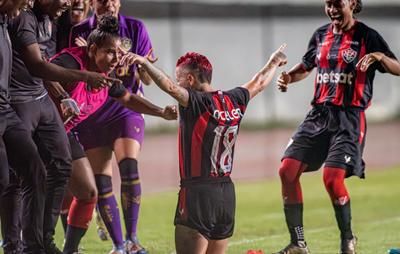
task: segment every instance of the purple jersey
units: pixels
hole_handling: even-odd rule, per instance
[[[88,118],[77,127],[82,140],[88,140],[83,144],[87,150],[92,147],[97,147],[97,143],[94,139],[93,133],[88,133],[87,130],[91,129],[95,126],[102,129],[97,134],[101,135],[101,138],[105,138],[103,133],[114,133],[118,126],[113,125],[126,125],[127,118],[143,121],[142,115],[138,113],[130,111],[117,102],[109,98],[105,104],[95,113]],[[139,20],[121,15],[119,15],[119,28],[121,39],[121,44],[124,49],[139,55],[144,56],[148,54],[152,47],[151,42],[144,24]],[[120,67],[116,67],[116,77],[122,80],[125,87],[132,93],[141,94],[144,92],[140,82],[135,82],[135,75],[136,65],[133,65],[127,69]],[[86,39],[89,35],[96,27],[96,17],[94,16],[77,25],[72,28],[70,38],[70,45],[73,46],[75,38],[79,36]],[[112,138],[113,139],[120,137],[135,137],[135,128],[131,130],[124,131]],[[142,125],[136,128],[143,129]],[[89,139],[85,139],[85,134]],[[93,139],[88,137],[93,135]],[[137,140],[141,143],[143,141]]]

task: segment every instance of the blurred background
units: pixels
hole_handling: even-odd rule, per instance
[[[284,69],[288,69],[300,61],[307,48],[310,37],[317,28],[329,22],[324,12],[324,0],[177,0],[173,1],[163,0],[150,0],[138,1],[122,0],[122,13],[141,19],[145,23],[151,38],[155,53],[159,58],[157,65],[173,77],[177,58],[188,51],[195,51],[206,55],[214,66],[212,86],[219,89],[228,89],[246,82],[265,64],[271,52],[285,42],[289,45],[286,50],[289,61]],[[275,122],[297,122],[304,118],[313,94],[314,71],[307,79],[292,86],[286,94],[282,94],[275,88],[275,82],[253,101],[246,114],[244,124],[262,126]],[[395,54],[400,58],[400,0],[364,0],[364,10],[356,17],[379,32],[388,43]],[[375,79],[373,105],[368,111],[368,121],[383,121],[399,115],[400,109],[400,79],[395,76],[378,74]],[[161,105],[174,102],[156,87],[152,86],[145,89],[146,95],[149,99],[156,99]],[[155,118],[147,118],[147,127],[155,127],[169,123]]]
[[[289,60],[288,65],[280,70],[287,70],[300,61],[307,48],[309,40],[316,29],[330,21],[324,14],[324,0],[183,0],[179,1],[153,0],[136,1],[122,0],[122,13],[140,19],[145,23],[152,41],[155,55],[159,58],[157,65],[173,78],[176,60],[187,51],[194,51],[207,55],[214,67],[212,85],[216,88],[225,90],[246,83],[265,64],[270,54],[284,42],[288,44],[286,51]],[[287,93],[280,93],[276,88],[275,79],[267,89],[253,100],[247,110],[236,146],[233,177],[237,180],[251,180],[263,178],[276,178],[281,156],[291,136],[310,108],[310,104],[313,94],[315,70],[308,78],[290,87]],[[390,166],[400,165],[400,122],[397,120],[400,114],[400,77],[379,73],[375,76],[373,105],[367,110],[368,128],[367,143],[364,156],[368,169],[383,169]],[[139,159],[144,192],[157,192],[177,188],[179,184],[176,123],[146,116],[146,136]],[[363,0],[364,8],[357,18],[379,32],[388,43],[396,56],[400,58],[400,0]],[[173,100],[154,85],[145,88],[145,96],[160,105],[175,104]],[[166,133],[158,132],[166,128],[173,131]],[[120,177],[113,177],[117,182]],[[119,170],[114,170],[117,175]]]

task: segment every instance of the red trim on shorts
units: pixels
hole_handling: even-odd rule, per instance
[[[360,113],[360,128],[359,139],[359,143],[362,144],[364,140],[365,136],[366,124],[365,113],[366,112],[362,111]]]

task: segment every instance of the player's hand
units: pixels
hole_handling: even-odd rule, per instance
[[[285,43],[281,45],[276,51],[272,53],[270,57],[270,61],[277,64],[278,66],[282,66],[286,64],[287,62],[287,57],[283,52],[287,45],[286,43]]]
[[[80,37],[75,38],[75,43],[78,47],[82,47],[87,46],[87,42],[83,37],[79,36]]]
[[[174,104],[173,106],[169,105],[164,108],[162,112],[162,117],[167,120],[176,120],[178,116],[178,114],[176,106]]]
[[[291,77],[288,73],[284,71],[279,76],[277,80],[277,85],[278,89],[282,92],[286,92],[288,88],[288,85],[291,81]]]
[[[111,87],[114,84],[122,84],[122,82],[121,80],[105,76],[106,75],[96,72],[87,72],[87,78],[86,82],[89,86],[90,87],[95,89],[99,89],[109,86],[107,87]]]
[[[119,63],[121,66],[125,66],[125,67],[129,66],[133,64],[142,64],[146,61],[146,57],[143,57],[139,55],[135,54],[131,52],[127,52],[126,54],[125,52],[121,59]]]
[[[62,119],[65,119],[64,124],[68,122],[74,117],[80,115],[80,109],[77,103],[74,99],[70,98],[66,98],[66,99],[61,100],[61,104],[60,104],[62,116]]]
[[[379,52],[375,52],[373,53],[367,54],[362,57],[358,62],[356,65],[356,68],[361,71],[364,72],[366,72],[370,65],[377,61],[380,62],[382,59],[384,55],[383,53]]]
[[[153,56],[153,49],[154,48],[150,49],[148,53],[147,53],[145,57],[149,62],[153,64],[154,63],[158,60],[158,58]]]

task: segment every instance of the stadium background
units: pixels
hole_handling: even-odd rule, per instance
[[[217,89],[227,89],[247,82],[266,61],[270,53],[285,41],[288,45],[286,51],[289,61],[285,71],[298,62],[306,50],[308,41],[315,29],[329,21],[324,13],[323,0],[141,0],[121,0],[123,14],[139,18],[145,23],[152,41],[155,55],[159,58],[157,65],[173,77],[176,59],[187,51],[196,51],[208,56],[214,67],[213,84]],[[266,254],[281,247],[289,241],[281,205],[279,180],[277,174],[281,155],[291,135],[308,110],[313,91],[314,72],[307,79],[292,86],[284,95],[276,89],[274,82],[250,104],[236,147],[233,175],[237,188],[237,225],[228,253],[235,254],[244,253],[248,249],[263,249]],[[360,239],[360,254],[383,254],[389,247],[400,246],[400,191],[398,183],[400,168],[400,79],[395,76],[378,74],[375,79],[372,106],[367,112],[369,124],[365,156],[368,167],[367,178],[364,182],[354,178],[348,181],[353,206],[355,231]],[[176,122],[169,122],[146,116],[146,135],[139,162],[143,192],[141,216],[139,227],[139,236],[145,247],[155,254],[173,253],[173,230],[172,221],[176,200],[176,193],[179,185]],[[336,252],[338,243],[338,234],[328,196],[324,190],[320,172],[302,176],[306,209],[305,214],[306,235],[313,253],[322,254],[332,254]],[[389,44],[396,56],[400,58],[400,0],[363,0],[364,9],[358,17],[368,25],[379,31]],[[111,248],[111,242],[99,242],[93,225],[82,242],[84,253],[107,253]],[[146,97],[160,105],[175,103],[155,86],[145,87]],[[57,245],[62,246],[63,236],[60,225],[57,230]],[[119,191],[118,170],[114,170],[114,190]]]

